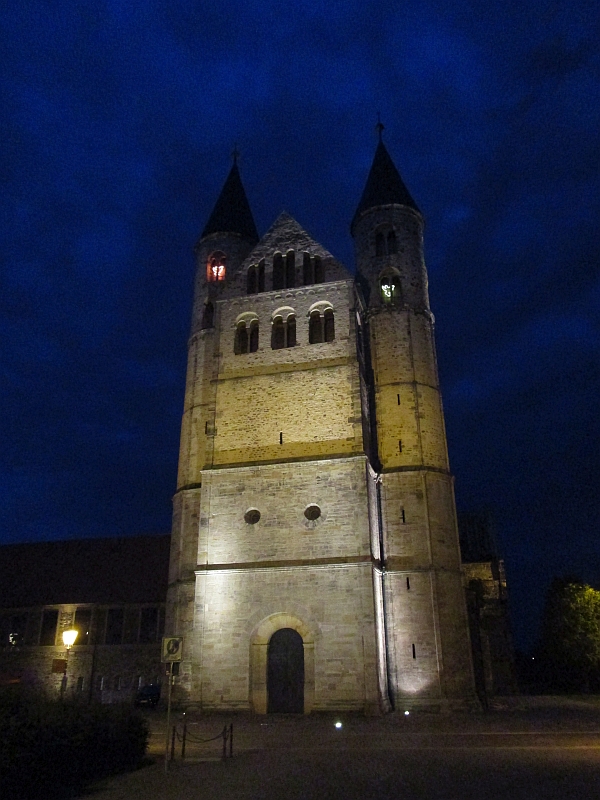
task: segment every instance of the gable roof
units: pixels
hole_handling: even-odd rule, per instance
[[[345,267],[322,245],[315,240],[293,217],[286,212],[282,212],[264,235],[245,260],[244,264],[254,263],[264,257],[269,256],[278,251],[284,254],[289,250],[302,251],[319,256],[324,260],[344,271],[340,278],[348,277],[348,273]]]

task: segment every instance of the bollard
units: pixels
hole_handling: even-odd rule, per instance
[[[174,760],[175,741],[176,733],[176,726],[174,725],[172,729],[171,745],[170,760]]]
[[[233,725],[234,724],[230,723],[229,730],[229,757],[231,758],[233,755]]]
[[[187,720],[185,720],[183,726],[182,744],[181,753],[181,759],[185,759],[186,740],[187,730]]]

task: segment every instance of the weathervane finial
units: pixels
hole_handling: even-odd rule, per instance
[[[233,159],[233,164],[236,165],[239,157],[240,153],[237,146],[237,143],[234,143],[234,145],[233,150],[231,154]]]
[[[376,127],[377,133],[378,131],[379,142],[382,142],[382,133],[384,129],[384,126],[381,121],[380,116],[380,112],[377,112],[377,117],[378,121]]]

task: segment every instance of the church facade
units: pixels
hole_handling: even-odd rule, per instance
[[[283,213],[260,240],[235,162],[196,248],[197,268],[190,336],[177,491],[175,495],[166,619],[166,633],[185,637],[178,686],[181,698],[207,710],[252,710],[256,713],[355,710],[370,713],[423,706],[456,707],[476,702],[452,480],[449,466],[423,248],[423,219],[381,140],[351,226],[357,256],[354,276],[292,218]]]

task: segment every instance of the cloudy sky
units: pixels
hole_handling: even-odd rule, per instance
[[[240,168],[260,234],[284,208],[350,268],[354,261],[349,228],[376,146],[376,113],[381,111],[386,145],[426,219],[426,251],[451,458],[459,509],[492,509],[510,581],[517,641],[526,646],[534,630],[541,596],[552,574],[577,573],[600,586],[599,467],[600,145],[600,12],[596,0],[466,0],[451,2],[208,0],[22,0],[0,6],[2,65],[0,84],[2,210],[0,296],[0,542],[168,532],[175,479],[194,265],[191,251],[227,174],[234,142],[241,151]]]

